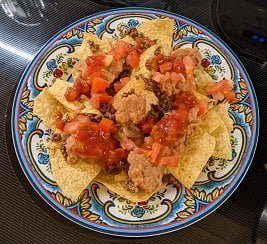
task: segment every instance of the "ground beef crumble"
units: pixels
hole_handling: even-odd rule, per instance
[[[100,46],[92,41],[89,40],[87,41],[89,45],[92,52],[95,53],[99,51],[100,50]]]
[[[171,174],[165,174],[163,177],[162,181],[165,183],[169,184],[173,184],[178,187],[179,185],[179,183],[177,179]]]
[[[99,110],[103,115],[104,117],[114,121],[115,120],[115,116],[116,110],[112,105],[113,104],[108,103],[108,104],[103,103],[103,105],[102,103]]]
[[[125,161],[119,161],[109,165],[106,165],[103,170],[104,170],[105,173],[112,174],[118,174],[122,171],[123,171],[127,173],[129,168],[129,162],[128,164],[127,160],[123,160]]]
[[[99,123],[100,123],[102,119],[102,115],[99,114],[85,113],[82,115],[88,116],[92,122]]]
[[[138,31],[135,27],[130,28],[126,29],[125,34],[128,35],[134,39],[138,37],[139,36]]]
[[[128,179],[126,180],[124,186],[125,184],[125,188],[130,192],[132,193],[136,193],[140,190],[139,189],[133,182],[130,178],[126,178]]]
[[[51,138],[51,139],[53,142],[57,142],[61,141],[62,138],[60,134],[58,133],[54,133]]]
[[[156,95],[159,100],[159,101],[158,105],[151,105],[152,109],[149,116],[151,117],[149,118],[160,119],[163,115],[163,114],[171,110],[172,110],[173,106],[172,97],[168,96],[162,92],[160,88],[157,83],[151,79],[145,78],[143,78],[145,82],[146,86],[146,90],[147,89],[151,91]]]
[[[68,137],[68,136],[65,135],[65,137],[64,135],[61,141],[60,148],[62,154],[65,159],[69,158],[68,157],[68,155],[66,147],[66,141]]]

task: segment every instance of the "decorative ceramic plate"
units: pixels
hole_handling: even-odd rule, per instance
[[[38,53],[26,69],[20,80],[14,100],[12,115],[12,130],[14,146],[21,166],[31,184],[44,200],[62,215],[76,223],[87,228],[104,233],[121,236],[129,236],[133,237],[158,235],[180,229],[192,224],[211,213],[217,208],[233,193],[244,177],[249,167],[256,147],[259,125],[258,108],[255,94],[250,80],[244,68],[238,59],[228,46],[214,34],[202,26],[186,18],[163,11],[147,9],[131,8],[103,12],[82,19],[65,28],[49,40]],[[55,181],[51,171],[49,154],[45,145],[52,133],[32,112],[33,101],[43,88],[52,84],[54,79],[59,77],[71,81],[71,68],[74,62],[69,56],[82,42],[82,33],[87,32],[92,32],[101,37],[106,36],[120,38],[121,29],[138,26],[151,19],[166,17],[175,19],[175,25],[173,39],[173,48],[184,47],[198,47],[203,57],[201,64],[214,80],[220,81],[223,77],[234,80],[237,102],[231,105],[230,112],[231,117],[234,122],[234,129],[231,135],[232,151],[233,160],[229,161],[211,158],[203,170],[196,183],[190,191],[182,186],[169,185],[155,194],[147,201],[134,204],[122,198],[109,190],[98,182],[93,182],[82,193],[77,202],[73,202],[62,193]]]

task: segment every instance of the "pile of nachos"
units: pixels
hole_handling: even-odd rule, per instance
[[[232,159],[230,136],[233,126],[228,113],[229,104],[234,101],[235,97],[233,80],[224,79],[216,83],[201,66],[201,54],[197,48],[182,48],[172,51],[174,20],[167,18],[147,21],[137,28],[127,28],[122,39],[117,40],[107,37],[102,38],[90,33],[84,33],[82,45],[71,55],[78,60],[72,69],[73,83],[57,79],[52,86],[43,89],[34,101],[33,111],[53,133],[48,146],[50,155],[52,173],[58,185],[65,194],[75,202],[83,190],[93,181],[100,182],[112,191],[133,202],[145,201],[168,183],[181,184],[188,188],[193,186],[211,156],[228,160]]]

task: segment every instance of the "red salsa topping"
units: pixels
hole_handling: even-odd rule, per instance
[[[119,144],[111,135],[116,131],[116,127],[113,122],[107,119],[103,119],[99,124],[91,121],[89,117],[81,115],[77,115],[79,116],[73,122],[67,123],[64,127],[64,132],[71,135],[75,141],[71,146],[71,151],[79,155],[84,158],[110,163],[121,160],[127,158],[128,153],[125,149],[119,148]],[[68,145],[68,139],[67,142]]]

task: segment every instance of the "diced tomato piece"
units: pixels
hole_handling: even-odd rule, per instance
[[[56,122],[56,128],[62,130],[63,131],[65,123],[64,125],[64,122],[60,119],[59,118]]]
[[[227,93],[233,89],[233,82],[232,80],[228,80],[224,79],[225,80],[222,80],[216,83],[207,85],[205,88],[205,91],[209,94],[213,94],[221,92],[222,93],[227,92]]]
[[[155,162],[159,156],[162,146],[160,143],[156,142],[154,144],[153,142],[151,156],[152,162]]]
[[[122,89],[124,85],[119,81],[115,83],[114,86],[115,92],[117,92]]]
[[[159,83],[162,83],[166,81],[167,79],[168,81],[169,76],[167,75],[162,74],[158,72],[155,72],[152,77],[153,80]]]
[[[101,78],[97,77],[96,76],[93,80],[92,85],[92,93],[102,92],[105,91],[105,90],[109,85],[108,81],[105,80]]]
[[[72,102],[76,100],[78,97],[79,99],[80,94],[79,91],[78,91],[72,87],[68,87],[66,90],[65,94],[64,95],[66,99],[68,102]]]
[[[155,123],[154,119],[149,119],[147,120],[143,123],[141,124],[141,128],[140,128],[143,133],[150,134],[152,129],[155,124]]]
[[[111,49],[109,53],[113,56],[115,60],[119,60],[123,58],[126,58],[127,56],[130,52],[132,48],[131,49],[131,45],[123,41],[118,41],[115,47]]]
[[[97,55],[89,56],[86,60],[87,65],[90,67],[90,66],[94,66],[98,65],[99,66],[103,66],[105,61],[105,57],[106,58],[104,54],[101,54]]]
[[[208,94],[217,95],[217,94],[224,97],[231,102],[235,100],[235,94],[233,90],[232,90],[234,85],[232,80],[228,80],[224,79],[214,84],[207,85],[205,88],[205,90]]]
[[[73,121],[73,122],[66,123],[66,125],[64,127],[64,132],[68,134],[71,134],[78,130],[79,124],[77,121]]]
[[[182,73],[171,72],[171,77],[172,81],[177,81],[175,82],[179,81],[183,81],[185,79]]]
[[[142,49],[142,47],[145,43],[145,42],[144,38],[138,37],[136,39],[136,47],[135,45],[136,49]]]
[[[81,94],[88,95],[89,95],[91,90],[91,85],[90,87],[89,81],[85,80],[84,80],[79,77],[80,78],[78,78],[74,81],[73,88],[80,93],[81,96]]]
[[[159,166],[165,166],[176,167],[178,165],[179,161],[177,157],[175,156],[164,156],[166,157],[162,157],[159,162]]]
[[[111,129],[113,124],[113,121],[109,119],[105,118],[103,118],[100,123],[99,126],[102,131],[106,132],[110,132]]]
[[[186,107],[188,110],[192,108],[196,105],[197,101],[196,97],[195,96],[191,91],[182,91],[177,95],[175,97],[174,108],[177,109],[181,107]]]
[[[125,78],[121,78],[120,81],[116,82],[114,85],[115,92],[118,92],[120,90],[129,82],[130,78],[128,77],[123,77]]]
[[[208,106],[208,102],[203,100],[198,100],[197,104],[196,105],[197,108],[199,109],[197,115],[200,116],[204,114],[207,110]]]
[[[100,93],[102,94],[97,94],[99,98],[100,103],[108,103],[112,98],[112,96],[110,96],[106,93]]]
[[[173,63],[173,71],[179,73],[183,73],[181,74],[185,75],[185,67],[182,59],[179,59],[177,57]]]
[[[230,93],[225,94],[225,98],[231,103],[235,101],[235,92],[233,91],[228,92]]]
[[[126,59],[126,63],[132,67],[133,69],[138,67],[140,58],[140,52],[136,50],[132,50],[134,51],[130,52]]]
[[[98,54],[100,55],[96,55],[88,57],[86,60],[87,67],[82,70],[82,78],[86,80],[90,78],[90,75],[96,72],[99,72],[105,64],[105,59],[106,55],[102,54]]]
[[[192,73],[194,65],[193,60],[190,56],[185,56],[183,59],[183,63],[185,67],[186,74]]]
[[[100,107],[100,101],[99,94],[93,94],[90,100],[90,102],[93,108],[95,109],[99,109]]]
[[[91,104],[93,108],[98,109],[100,108],[100,103],[108,103],[112,98],[112,96],[110,96],[106,93],[94,93],[91,98],[90,101]]]
[[[125,78],[121,78],[120,81],[123,85],[125,85],[130,81],[130,77],[123,77]]]
[[[172,69],[173,64],[170,62],[166,62],[160,65],[159,66],[160,71],[163,75],[164,74],[167,72],[171,71]]]
[[[158,62],[164,58],[162,54],[158,54],[160,55],[157,55],[151,58],[148,62],[150,66],[153,70],[158,70],[159,68],[159,64]]]

